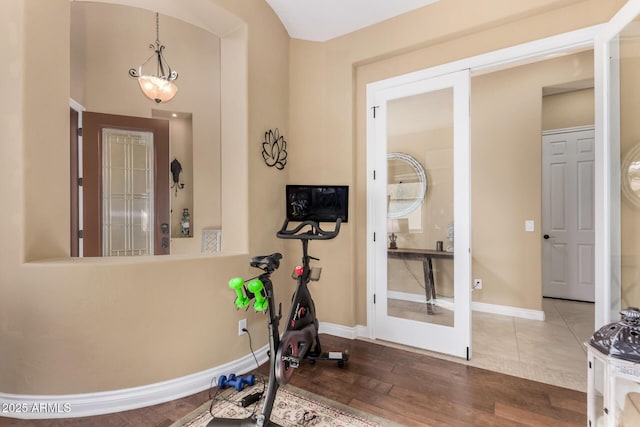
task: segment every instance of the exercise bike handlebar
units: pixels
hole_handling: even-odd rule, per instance
[[[286,218],[281,228],[276,234],[278,238],[285,239],[314,240],[327,240],[335,238],[339,233],[342,220],[338,218],[335,224],[334,230],[324,230],[320,227],[319,222],[308,220],[303,221],[292,229],[288,229],[289,225],[289,219]]]

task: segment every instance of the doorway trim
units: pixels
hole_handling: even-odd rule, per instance
[[[70,257],[83,257],[83,239],[80,232],[83,228],[83,189],[80,183],[83,176],[82,161],[82,137],[83,113],[86,109],[78,102],[71,97],[69,101],[71,117],[76,116],[77,120],[70,119],[70,196],[71,200],[70,213]]]
[[[459,71],[469,69],[472,77],[526,64],[595,48],[594,43],[596,36],[606,24],[601,24],[529,42],[417,71],[367,84],[366,89],[366,111],[370,112],[375,106],[375,94],[379,91],[398,85],[409,83]],[[373,237],[376,228],[373,201],[373,184],[375,164],[375,123],[371,114],[367,114],[366,134],[367,146],[366,166],[367,180],[367,251],[366,255],[367,305],[367,320],[366,337],[375,339],[375,307],[374,303],[375,285],[375,260],[376,252],[373,246]],[[595,309],[596,319],[600,319],[609,310],[603,307],[597,296],[602,294],[607,283],[596,277],[596,296]],[[605,228],[604,217],[596,213],[596,230]],[[596,187],[596,206],[602,206],[598,201],[600,196]],[[599,253],[598,247],[599,242],[596,238],[596,254]],[[596,168],[596,177],[600,176]]]

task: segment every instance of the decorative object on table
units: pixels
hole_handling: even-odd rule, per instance
[[[614,357],[635,362],[640,362],[640,310],[634,307],[630,307],[621,311],[621,320],[604,326],[594,333],[589,343],[602,353],[606,355],[610,355]]]
[[[191,223],[190,216],[188,208],[184,208],[183,211],[181,222],[181,233],[183,237],[188,237],[190,234]]]
[[[180,182],[180,174],[182,171],[182,167],[180,163],[176,158],[170,163],[170,168],[172,176],[172,182],[171,188],[175,188],[175,195],[177,196],[178,189],[184,189],[184,184]]]
[[[390,242],[389,249],[397,249],[397,237],[396,233],[404,233],[408,232],[408,218],[388,218],[387,223],[387,232],[390,233],[389,238]]]
[[[275,167],[280,170],[284,169],[287,159],[286,142],[283,136],[279,134],[279,130],[277,129],[265,132],[265,139],[262,144],[262,155],[268,167]]]
[[[137,69],[133,68],[129,69],[129,76],[137,79],[141,89],[146,96],[158,103],[171,101],[177,92],[177,86],[172,82],[178,78],[178,73],[172,70],[170,66],[164,57],[163,52],[166,47],[159,42],[159,14],[156,12],[156,35],[155,46],[153,43],[148,46],[152,49],[154,49],[154,53],[144,62]],[[154,56],[156,59],[156,75],[143,73],[143,68]]]

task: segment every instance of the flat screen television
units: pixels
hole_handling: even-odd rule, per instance
[[[308,185],[286,185],[286,213],[288,221],[301,221],[310,220],[320,222],[336,222],[339,217],[345,224],[348,220],[348,202],[349,192],[348,186]]]

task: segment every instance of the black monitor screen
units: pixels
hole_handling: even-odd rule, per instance
[[[348,186],[293,185],[286,185],[286,209],[287,219],[291,221],[301,221],[310,220],[318,222],[336,222],[339,217],[344,222],[348,222]]]

